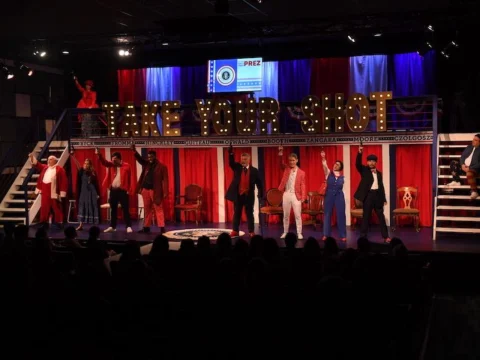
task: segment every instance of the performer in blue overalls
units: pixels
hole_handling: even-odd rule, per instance
[[[324,235],[322,239],[324,242],[327,237],[331,236],[331,215],[335,206],[337,217],[337,225],[341,241],[346,241],[346,224],[345,203],[345,199],[343,191],[344,177],[341,173],[343,169],[343,164],[340,160],[335,161],[332,173],[329,169],[325,157],[325,152],[322,151],[321,154],[323,167],[327,183],[324,204]]]

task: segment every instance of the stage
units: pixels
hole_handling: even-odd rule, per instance
[[[400,227],[394,232],[390,232],[390,236],[400,238],[410,252],[429,252],[480,253],[480,242],[475,234],[438,234],[436,242],[432,240],[432,228],[421,228],[420,232],[416,232],[414,228],[408,227]],[[134,222],[132,227],[134,232],[127,235],[124,225],[120,223],[115,233],[103,233],[109,224],[100,224],[101,232],[100,239],[107,242],[120,244],[128,240],[135,240],[144,245],[151,243],[160,231],[153,226],[151,234],[136,233],[140,228],[139,223]],[[167,223],[166,230],[171,231],[189,229],[231,229],[231,223],[205,223],[198,225],[192,223]],[[280,224],[272,224],[263,228],[263,237],[275,237],[280,247],[284,247],[285,243],[280,237],[284,227]],[[297,247],[301,248],[311,235],[322,245],[321,238],[323,234],[320,225],[315,232],[313,226],[309,225],[304,227],[303,233],[304,239],[298,241]],[[374,251],[387,251],[388,247],[383,241],[378,227],[372,226],[369,238],[374,245]],[[347,231],[347,239],[345,243],[338,241],[339,249],[357,248],[356,241],[359,236],[358,227],[353,230],[348,226]],[[53,240],[64,239],[63,230],[51,228],[48,234]],[[84,226],[84,230],[78,232],[78,240],[86,240],[88,236],[88,226]],[[181,240],[170,239],[170,246],[172,250],[178,249]],[[34,238],[37,228],[35,225],[30,227],[29,236]],[[334,226],[332,236],[337,238],[336,228]],[[255,232],[260,235],[260,228],[256,224]],[[249,236],[245,234],[242,238],[249,242]],[[245,225],[239,229],[246,232]],[[75,227],[79,224],[68,224]],[[290,230],[294,230],[293,224]]]

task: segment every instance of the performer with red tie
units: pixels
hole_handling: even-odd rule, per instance
[[[288,233],[291,209],[293,208],[295,218],[297,234],[297,239],[303,239],[302,230],[302,204],[306,199],[305,172],[297,166],[298,161],[298,157],[295,153],[291,153],[288,158],[288,166],[283,163],[283,147],[279,146],[279,154],[280,166],[284,171],[281,182],[278,189],[283,192],[283,199],[282,203],[283,209],[283,219],[284,231],[280,238],[284,239]]]
[[[55,222],[62,225],[64,217],[62,203],[62,199],[66,197],[66,195],[68,184],[67,176],[64,168],[58,165],[58,159],[54,156],[49,156],[47,160],[47,166],[41,163],[30,153],[29,157],[32,164],[40,173],[37,182],[35,193],[41,195],[40,223],[48,224],[50,213],[53,210]]]
[[[374,209],[380,222],[381,233],[385,243],[389,243],[390,240],[384,214],[384,207],[387,203],[383,181],[382,173],[376,169],[377,156],[372,154],[367,156],[367,166],[362,165],[362,158],[363,146],[360,146],[356,159],[356,166],[357,170],[361,175],[361,179],[358,188],[353,197],[363,203],[363,215],[360,234],[363,238],[367,236],[369,221],[371,217],[372,210]]]
[[[254,237],[254,216],[253,212],[255,199],[255,185],[257,186],[259,199],[263,197],[263,186],[260,178],[258,169],[250,165],[250,153],[242,153],[240,163],[235,162],[233,148],[230,144],[229,151],[229,166],[234,172],[234,177],[227,191],[225,198],[234,203],[233,230],[230,235],[233,237],[239,235],[239,226],[243,208],[245,208],[247,219],[249,235]]]

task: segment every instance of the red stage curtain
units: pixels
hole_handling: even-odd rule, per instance
[[[135,192],[137,184],[137,176],[136,165],[137,167],[136,160],[134,154],[130,149],[126,148],[111,148],[111,155],[115,152],[119,152],[121,154],[122,160],[130,165],[132,173],[132,191],[129,195],[130,207],[130,214],[132,219],[138,219],[138,194]],[[121,218],[122,211],[119,211],[118,214],[119,218]]]
[[[218,173],[217,148],[202,149],[198,148],[190,149],[179,149],[180,183],[180,195],[184,195],[184,190],[187,185],[192,184],[196,184],[202,187],[203,191],[203,203],[202,220],[208,222],[219,222],[218,203]],[[195,220],[195,214],[188,214],[186,220]],[[182,212],[182,220],[184,216]]]
[[[344,93],[346,99],[349,94],[349,72],[350,66],[348,57],[343,58],[321,58],[313,59],[312,63],[311,78],[310,80],[311,94],[320,97],[324,94]]]
[[[229,152],[228,148],[224,148],[223,156],[224,160],[224,193],[226,194],[227,190],[233,179],[233,170],[229,166]],[[234,213],[233,202],[225,200],[225,222],[232,222]],[[242,153],[246,153],[251,154],[252,150],[250,147],[234,147],[233,150],[236,162],[240,162],[240,158]],[[247,222],[246,216],[244,211],[242,214],[242,222]]]
[[[358,151],[358,145],[350,146],[350,155],[351,159],[350,163],[351,179],[351,193],[350,200],[352,209],[354,205],[354,194],[357,188],[361,178],[360,174],[357,170],[355,166],[355,162]],[[362,163],[366,166],[366,160],[367,156],[371,154],[375,154],[378,158],[377,165],[377,169],[382,172],[382,166],[383,162],[382,155],[382,145],[364,145],[363,150]],[[378,225],[378,220],[374,212],[371,218],[371,222]],[[386,196],[388,202],[389,195],[387,192]],[[383,177],[387,174],[382,173]],[[347,191],[347,189],[344,190]]]
[[[124,106],[126,102],[130,101],[134,102],[135,106],[140,106],[142,101],[146,100],[146,68],[142,69],[119,70],[117,71],[118,77],[118,98],[121,106]]]
[[[278,188],[282,179],[283,174],[283,170],[281,169],[279,164],[278,147],[265,147],[263,153],[264,151],[264,162],[265,182],[264,186],[265,190],[265,197],[268,190],[272,188]],[[288,159],[288,155],[293,152],[293,147],[288,146],[284,146],[283,153],[283,161],[286,163]],[[271,216],[268,223],[281,223],[284,221],[277,216]],[[293,211],[290,218],[290,223],[294,222]]]
[[[417,206],[420,211],[420,225],[429,227],[432,226],[432,179],[431,156],[431,145],[398,145],[396,148],[396,167],[395,171],[396,177],[396,188],[404,186],[414,186],[418,188]],[[403,206],[401,203],[397,204],[398,199],[391,199],[392,206],[398,207]],[[412,166],[413,162],[415,165],[413,170]]]
[[[300,149],[300,168],[306,172],[306,183],[307,193],[310,191],[319,191],[325,179],[322,164],[321,152],[325,151],[328,166],[331,171],[336,160],[343,161],[343,146],[302,146]],[[332,225],[336,225],[336,213],[334,212],[331,219],[332,221]],[[308,215],[303,217],[307,219]]]
[[[74,155],[82,167],[84,162],[87,158],[91,160],[94,168],[97,173],[98,182],[100,194],[100,204],[104,204],[108,201],[107,197],[107,193],[106,189],[102,189],[102,183],[105,177],[106,172],[106,168],[100,164],[100,163],[94,149],[76,149]],[[78,195],[77,192],[77,173],[78,175],[76,164],[72,158],[70,162],[71,173],[72,193],[73,197],[72,200],[77,200]],[[106,219],[106,210],[101,211],[101,219],[102,221]],[[103,156],[105,155],[104,149],[99,149]]]
[[[175,200],[175,182],[173,149],[169,148],[149,148],[147,151],[153,150],[156,151],[158,160],[167,167],[168,171],[169,186],[169,190],[170,196],[164,201],[164,205],[165,219],[167,221],[174,221],[174,207],[173,207]]]

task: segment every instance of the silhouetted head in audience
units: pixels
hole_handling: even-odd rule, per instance
[[[232,240],[231,236],[227,233],[222,233],[218,236],[216,244],[217,250],[219,256],[229,256],[230,253],[232,248]]]
[[[64,234],[67,239],[72,239],[70,240],[76,239],[77,235],[77,233],[74,227],[73,226],[69,226],[64,230]]]
[[[185,239],[181,241],[181,242],[179,250],[179,253],[185,255],[191,255],[195,253],[195,245],[193,240],[191,239]]]
[[[13,237],[15,228],[15,224],[10,222],[6,222],[4,225],[4,229],[5,237]]]
[[[312,257],[319,256],[320,256],[320,248],[319,244],[315,238],[313,237],[309,237],[305,243],[304,246],[304,254],[308,256],[314,256]]]
[[[392,251],[392,255],[397,258],[402,258],[406,259],[408,256],[408,251],[406,247],[402,244],[399,244],[395,246]]]
[[[28,228],[27,226],[23,224],[19,224],[14,230],[14,237],[16,242],[25,242],[28,238]]]
[[[359,252],[362,253],[369,253],[371,249],[371,245],[369,241],[366,237],[359,237],[357,241],[357,247]]]
[[[332,237],[327,237],[324,243],[324,254],[328,256],[334,255],[338,255],[339,251],[339,249],[336,240]]]
[[[401,239],[397,237],[393,237],[391,240],[390,244],[389,244],[392,249],[396,247],[398,245],[403,245],[403,241]]]
[[[210,238],[207,236],[202,236],[198,238],[197,245],[197,249],[202,253],[209,253],[211,249],[211,245]]]
[[[252,289],[259,290],[264,290],[268,280],[268,264],[264,259],[260,258],[253,258],[250,262],[247,268],[247,272],[246,279],[247,287]]]
[[[132,262],[141,258],[141,253],[139,244],[136,241],[132,240],[127,240],[126,245],[125,245],[120,257],[119,261],[122,262]]]
[[[264,245],[263,254],[264,258],[269,259],[271,259],[279,255],[279,247],[276,240],[273,238],[267,238],[265,239],[264,240]]]
[[[254,235],[250,240],[250,255],[252,258],[257,257],[261,257],[263,256],[264,244],[264,238],[260,235]]]
[[[151,256],[164,255],[168,254],[169,250],[169,242],[167,237],[163,235],[160,235],[156,236],[153,242],[152,247],[149,254]]]
[[[289,232],[289,233],[286,234],[285,241],[286,248],[290,250],[295,248],[298,240],[297,235],[294,233]]]
[[[92,226],[89,230],[89,240],[96,241],[99,239],[100,235],[100,228],[97,226]]]
[[[235,243],[233,250],[234,256],[238,258],[239,257],[247,257],[248,255],[249,249],[249,245],[247,241],[243,239],[239,238]]]

